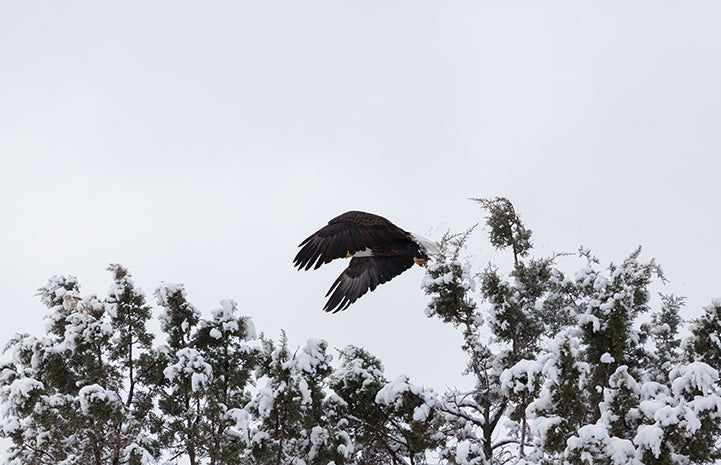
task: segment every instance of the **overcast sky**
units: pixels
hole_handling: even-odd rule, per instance
[[[207,317],[223,298],[235,298],[259,330],[276,339],[284,328],[295,346],[314,336],[327,339],[332,346],[363,345],[384,362],[389,378],[406,372],[413,381],[440,389],[463,382],[459,335],[423,314],[427,300],[419,288],[424,270],[415,267],[335,316],[322,312],[325,292],[346,264],[336,262],[317,271],[296,272],[291,263],[299,242],[338,214],[355,208],[381,214],[405,229],[436,239],[446,230],[460,231],[483,219],[482,212],[468,197],[509,197],[534,235],[538,255],[590,247],[603,262],[620,261],[640,244],[645,258],[657,257],[670,281],[662,290],[688,296],[687,316],[694,316],[721,291],[721,4],[717,1],[384,1],[372,2],[329,1],[135,2],[1,2],[0,9],[0,293],[4,307],[0,338],[3,344],[16,332],[41,333],[45,310],[33,293],[53,274],[77,275],[84,293],[105,295],[110,284],[109,262],[125,264],[149,297],[161,281],[185,283],[190,299]],[[494,256],[480,228],[471,254],[481,267]],[[566,257],[560,265],[575,271],[582,262]]]

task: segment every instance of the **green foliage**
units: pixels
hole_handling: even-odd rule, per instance
[[[344,407],[344,402],[327,394],[332,370],[326,342],[322,340],[309,340],[300,352],[290,353],[286,338],[284,333],[278,346],[271,341],[264,341],[264,358],[258,371],[266,381],[259,388],[258,394],[249,404],[249,413],[259,421],[258,425],[249,430],[250,444],[249,464],[279,464],[302,463],[308,465],[334,463],[340,465],[348,462],[353,449],[347,434],[342,428],[349,422],[339,410]]]
[[[660,267],[652,260],[646,263],[639,261],[641,249],[637,248],[619,267],[613,264],[609,265],[609,278],[596,270],[589,271],[585,276],[578,277],[583,284],[587,295],[583,298],[587,302],[585,311],[578,318],[583,333],[582,340],[587,346],[585,356],[592,369],[589,388],[589,392],[597,392],[592,398],[595,405],[603,400],[604,390],[608,388],[611,376],[619,366],[627,366],[631,376],[635,376],[643,367],[643,362],[647,359],[644,345],[647,334],[638,330],[634,324],[639,315],[648,311],[649,287],[655,276],[664,279]],[[601,411],[596,408],[596,420]]]
[[[469,264],[461,261],[459,257],[474,227],[460,234],[454,234],[446,233],[441,240],[438,254],[428,268],[427,277],[424,283],[425,293],[431,297],[427,309],[427,316],[437,316],[447,323],[468,328],[472,327],[474,323],[476,304],[470,296],[470,292],[475,289],[475,282],[469,272]]]
[[[651,323],[641,324],[641,330],[648,335],[649,339],[653,341],[655,350],[648,353],[648,372],[650,379],[660,382],[665,381],[671,369],[681,362],[681,356],[680,352],[681,340],[678,334],[679,328],[682,322],[680,315],[680,311],[684,304],[685,298],[672,295],[661,295],[661,308],[659,312],[654,312],[651,316]]]
[[[503,197],[497,197],[494,199],[472,199],[480,204],[489,213],[486,222],[490,229],[490,233],[489,238],[492,245],[498,249],[504,249],[509,247],[512,249],[516,265],[521,257],[526,257],[532,247],[530,239],[532,232],[523,225],[512,204],[509,200]]]
[[[553,361],[553,373],[546,377],[550,401],[538,408],[535,413],[537,417],[543,417],[550,420],[543,430],[543,445],[551,456],[562,453],[566,447],[567,441],[583,424],[588,412],[588,393],[583,389],[586,372],[586,365],[578,361],[578,347],[574,343],[574,336],[571,332],[559,336],[558,347],[553,351],[556,355]]]
[[[692,322],[692,334],[686,346],[686,355],[688,359],[703,361],[718,370],[721,370],[721,299],[715,299],[712,304],[704,308],[704,312],[699,318]]]

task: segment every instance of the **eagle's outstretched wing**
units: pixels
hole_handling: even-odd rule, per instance
[[[398,255],[394,256],[362,257],[353,257],[349,265],[336,280],[327,293],[326,297],[330,296],[323,310],[329,312],[335,313],[346,309],[359,298],[367,292],[372,291],[379,285],[385,283],[413,266],[414,262],[412,256]]]
[[[391,241],[395,239],[404,239],[408,237],[408,233],[381,216],[358,211],[349,211],[329,221],[327,225],[306,239],[298,246],[302,248],[294,259],[294,265],[300,269],[318,268],[323,264],[328,263],[337,258],[343,258],[353,254]]]

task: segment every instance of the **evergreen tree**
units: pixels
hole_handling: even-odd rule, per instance
[[[195,350],[191,348],[191,339],[200,320],[200,312],[188,301],[184,288],[180,285],[164,283],[156,289],[155,296],[162,309],[160,315],[161,329],[166,335],[166,345],[161,346],[155,350],[155,364],[164,370],[155,370],[152,380],[158,396],[158,407],[162,413],[154,417],[154,429],[169,458],[175,458],[186,454],[191,465],[197,465],[199,458],[196,444],[202,443],[198,429],[198,424],[202,418],[202,411],[200,407],[201,394],[197,380],[198,374],[207,376],[210,367]],[[192,381],[196,375],[196,383]]]
[[[691,327],[692,334],[685,345],[686,357],[691,360],[703,361],[717,370],[721,370],[721,299],[715,299],[712,303],[704,308],[704,312],[699,318],[692,322]]]
[[[300,352],[290,353],[284,333],[278,346],[269,341],[264,341],[266,357],[259,368],[263,381],[259,386],[258,392],[247,407],[248,416],[256,418],[257,426],[249,426],[246,433],[251,450],[248,459],[250,464],[303,465],[335,463],[339,465],[345,463],[352,448],[343,434],[337,434],[335,417],[326,415],[328,403],[336,400],[327,398],[326,391],[332,369],[330,365],[331,357],[327,352],[327,343],[322,340],[309,340]]]
[[[581,350],[579,332],[578,328],[569,328],[547,343],[544,352],[539,358],[542,369],[541,374],[543,381],[540,391],[529,407],[532,420],[531,426],[536,439],[537,449],[544,452],[535,454],[539,461],[544,464],[561,463],[568,439],[583,426],[588,413],[588,394],[585,389],[589,370],[588,364],[581,360]]]
[[[654,349],[646,355],[650,358],[646,362],[648,379],[662,383],[667,380],[670,370],[681,362],[681,355],[680,350],[681,340],[678,334],[681,323],[680,311],[684,304],[685,298],[672,295],[660,295],[662,303],[660,311],[652,314],[650,323],[641,325],[641,330],[647,334],[654,344]]]
[[[648,288],[655,276],[664,279],[660,268],[653,260],[644,263],[638,260],[642,249],[638,248],[619,265],[610,264],[608,277],[595,270],[587,270],[588,274],[578,273],[577,278],[587,293],[585,297],[586,309],[579,317],[579,323],[583,332],[583,341],[586,345],[585,358],[591,369],[588,389],[592,404],[596,406],[594,415],[589,421],[596,421],[601,415],[599,405],[603,400],[612,375],[621,366],[626,366],[631,377],[635,377],[646,358],[646,352],[644,346],[646,334],[634,326],[638,316],[650,310],[648,305],[650,293]],[[625,416],[628,412],[616,410],[615,415]]]
[[[668,384],[663,384],[652,382],[644,383],[640,389],[642,400],[639,406],[640,423],[633,440],[638,449],[637,456],[643,463],[671,464],[675,465],[712,463],[721,457],[719,442],[721,435],[721,392],[718,385],[719,372],[705,363],[696,361],[679,365],[670,370]]]
[[[241,455],[245,448],[245,442],[230,430],[235,424],[235,418],[232,412],[245,407],[251,399],[248,390],[252,375],[260,356],[260,347],[256,340],[257,336],[251,319],[238,314],[237,302],[229,299],[220,301],[220,307],[211,312],[211,319],[201,321],[198,329],[193,338],[193,346],[208,366],[211,374],[204,387],[204,405],[200,427],[201,436],[200,443],[211,465],[225,464],[229,465],[243,463]]]
[[[112,434],[116,443],[111,462],[114,465],[124,462],[133,463],[146,462],[157,454],[157,443],[148,433],[151,412],[154,406],[148,375],[154,366],[151,348],[154,336],[147,330],[147,324],[151,317],[151,308],[146,302],[144,292],[135,285],[129,272],[122,266],[112,263],[108,269],[113,274],[113,280],[106,303],[106,310],[110,317],[110,325],[115,333],[108,347],[109,357],[115,364],[123,380],[119,386],[119,394],[124,410],[122,421],[115,425]]]
[[[110,302],[122,303],[114,293],[105,304],[93,296],[80,297],[77,281],[70,277],[54,277],[38,293],[50,311],[48,333],[39,339],[25,335],[15,337],[8,348],[14,352],[12,362],[3,367],[1,395],[7,402],[3,415],[6,426],[3,430],[14,441],[8,456],[7,463],[54,464],[132,464],[153,462],[157,452],[144,424],[150,404],[125,402],[122,397],[130,383],[122,364],[116,364],[113,360],[129,357],[116,345],[120,339],[113,337],[113,316],[115,308]]]
[[[332,374],[330,386],[339,399],[342,399],[341,414],[347,421],[346,431],[353,440],[351,447],[354,459],[347,462],[362,465],[370,465],[378,463],[390,463],[400,459],[396,454],[396,449],[385,429],[387,416],[375,401],[377,393],[387,384],[384,374],[384,369],[380,360],[361,348],[347,345],[340,353],[340,365]]]
[[[471,294],[475,288],[475,278],[470,271],[470,265],[459,258],[471,229],[462,235],[448,235],[444,238],[438,260],[429,267],[425,288],[431,296],[428,315],[436,315],[463,330],[464,348],[469,357],[468,372],[476,378],[476,387],[471,393],[452,392],[447,395],[443,409],[447,415],[449,431],[455,438],[442,454],[453,463],[475,463],[479,460],[501,460],[508,445],[516,444],[519,455],[525,455],[529,429],[526,411],[538,394],[540,366],[535,362],[543,335],[552,336],[573,322],[572,303],[575,299],[568,291],[571,286],[554,264],[555,257],[547,259],[527,259],[531,249],[531,230],[525,227],[509,200],[500,197],[493,199],[476,199],[488,213],[486,221],[491,244],[499,250],[510,249],[513,255],[513,268],[506,280],[495,266],[489,266],[480,275],[480,298],[489,303],[481,314]],[[514,422],[508,430],[513,437],[496,439],[498,428],[504,418],[509,418]],[[492,345],[485,342],[484,331],[490,331]]]
[[[411,463],[416,464],[425,463],[427,452],[436,448],[443,437],[438,434],[437,397],[434,392],[411,383],[407,376],[400,376],[391,382],[385,378],[381,362],[366,351],[358,347],[348,346],[341,353],[341,365],[332,375],[332,388],[343,403],[343,409],[339,411],[347,420],[349,436],[355,439],[353,460],[345,463],[361,465],[380,463],[397,464]]]

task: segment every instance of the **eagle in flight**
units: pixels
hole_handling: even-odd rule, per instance
[[[425,266],[430,254],[437,251],[438,245],[431,241],[401,229],[385,218],[374,214],[358,211],[350,211],[330,220],[328,224],[306,239],[299,245],[301,249],[294,259],[294,265],[299,269],[315,269],[338,258],[351,258],[349,265],[331,286],[325,297],[331,296],[322,310],[334,313],[347,309],[350,305],[367,292],[399,275],[416,264]]]

